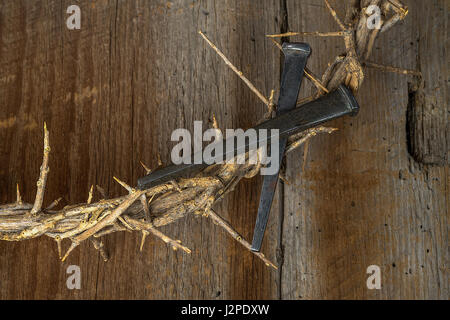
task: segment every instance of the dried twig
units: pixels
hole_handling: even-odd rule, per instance
[[[423,76],[422,75],[420,71],[414,70],[404,69],[396,67],[382,65],[367,61],[366,60],[363,64],[365,67],[377,69],[381,71],[386,72],[396,73],[404,75],[411,75],[419,77]]]
[[[271,90],[270,97],[269,96],[269,101],[268,110],[265,116],[265,119],[269,119],[273,117],[272,116],[275,110],[274,97],[275,90]]]
[[[321,90],[325,92],[325,93],[329,93],[328,89],[324,86],[321,82],[313,73],[313,72],[306,67],[305,66],[304,73],[308,80],[309,80],[315,85],[318,90]],[[281,50],[282,50],[282,46],[276,41],[273,39],[269,39]]]
[[[286,153],[289,153],[296,149],[303,144],[308,140],[318,134],[322,133],[326,133],[330,134],[338,130],[337,128],[319,127],[316,128],[310,129],[305,132],[301,133],[301,136],[297,137],[292,137],[290,138],[294,140],[286,149]]]
[[[45,189],[47,179],[49,171],[49,167],[48,165],[50,149],[49,138],[49,133],[47,129],[46,123],[44,123],[44,146],[43,159],[42,164],[40,170],[40,176],[37,182],[37,190],[35,200],[33,207],[30,211],[31,215],[35,215],[41,211]]]
[[[149,232],[153,234],[157,237],[159,238],[169,245],[173,247],[171,248],[174,250],[180,249],[189,254],[192,253],[190,249],[182,245],[180,240],[174,240],[168,237],[158,230],[150,223],[144,221],[140,221],[129,217],[125,217],[128,223],[129,223],[133,225],[137,228],[141,230]],[[144,233],[143,237],[143,241],[141,243],[141,251],[144,243],[146,234]]]
[[[132,193],[134,192],[134,189],[127,184],[116,177],[113,177],[114,180],[118,183],[131,194]]]
[[[274,264],[269,260],[260,252],[256,252],[251,250],[251,244],[244,239],[243,239],[241,235],[233,229],[229,223],[228,223],[222,218],[213,210],[209,209],[206,215],[210,218],[218,225],[221,227],[232,236],[235,240],[241,244],[247,249],[263,261],[266,265],[271,267],[275,269],[278,269],[276,265]]]
[[[141,161],[140,162],[140,163],[146,172],[147,175],[151,173],[153,171],[148,167]]]
[[[268,106],[269,105],[269,101],[251,82],[245,77],[241,71],[237,69],[223,53],[205,36],[203,32],[199,31],[199,33],[202,37],[215,52],[220,56],[227,66],[237,74],[245,84],[249,87],[251,91],[255,93],[258,98],[265,104]]]
[[[276,34],[266,35],[267,37],[272,38],[279,38],[295,36],[309,36],[330,37],[340,37],[344,36],[344,32],[342,31],[337,31],[335,32],[288,32],[280,34]]]
[[[318,90],[321,90],[326,93],[329,93],[329,91],[313,74],[306,66],[304,72],[308,79],[315,85]]]
[[[339,26],[343,31],[347,29],[346,28],[342,22],[337,15],[337,14],[333,7],[329,4],[328,0],[324,0],[326,5],[332,16]]]

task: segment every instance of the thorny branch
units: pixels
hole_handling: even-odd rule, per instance
[[[44,195],[49,169],[48,163],[50,151],[49,133],[44,123],[44,145],[43,158],[34,204],[24,203],[17,184],[17,199],[15,203],[0,206],[0,240],[19,241],[46,235],[56,241],[59,257],[64,261],[81,242],[89,239],[105,261],[109,258],[103,244],[99,238],[111,233],[122,231],[137,231],[142,233],[141,251],[147,236],[151,234],[165,242],[175,250],[179,249],[187,253],[192,252],[178,240],[173,240],[157,229],[193,213],[207,217],[227,232],[247,249],[250,250],[250,244],[228,223],[211,208],[234,188],[242,178],[251,178],[259,172],[261,165],[235,165],[227,164],[210,166],[196,177],[174,181],[145,190],[137,190],[116,178],[114,179],[127,190],[128,195],[109,199],[102,187],[96,186],[103,199],[93,204],[94,190],[92,186],[86,203],[65,207],[60,210],[54,210],[60,200],[54,201],[48,208],[42,209]],[[310,101],[337,88],[340,84],[344,84],[356,92],[364,79],[364,67],[375,68],[382,71],[415,76],[420,76],[420,72],[381,65],[369,61],[375,40],[379,34],[387,31],[407,16],[408,10],[399,0],[349,0],[346,6],[345,20],[341,19],[328,0],[324,0],[325,4],[340,30],[329,32],[292,32],[268,36],[279,48],[280,46],[274,39],[279,37],[296,36],[342,37],[347,51],[329,64],[327,69],[320,80],[309,68],[304,71],[306,76],[316,88],[316,93],[300,102]],[[271,117],[276,107],[274,103],[274,89],[267,99],[228,59],[203,33],[199,32],[204,39],[269,109],[266,118]],[[320,127],[290,137],[287,152],[293,151],[318,133],[331,133],[337,129]],[[367,8],[371,5],[378,5],[382,11],[381,29],[370,29],[367,25]],[[62,257],[62,243],[63,239],[69,239],[72,244]],[[278,268],[262,254],[252,252],[267,265]],[[218,129],[217,121],[213,115],[213,127]],[[141,163],[147,174],[152,170]],[[158,154],[158,164],[162,165]]]

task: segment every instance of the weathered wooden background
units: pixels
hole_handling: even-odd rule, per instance
[[[334,122],[339,131],[333,135],[316,137],[308,146],[287,157],[287,176],[290,184],[280,185],[262,251],[280,266],[278,271],[270,270],[207,219],[189,217],[163,229],[169,235],[182,240],[194,252],[190,255],[173,251],[157,239],[148,239],[143,254],[138,251],[140,235],[128,233],[109,235],[105,240],[112,259],[105,264],[90,243],[83,243],[64,264],[57,260],[56,244],[47,238],[15,243],[0,242],[0,299],[108,299],[112,298],[297,299],[396,299],[449,299],[448,232],[449,206],[448,12],[449,1],[404,0],[411,10],[407,19],[379,39],[372,60],[385,64],[420,70],[424,76],[424,85],[418,91],[413,78],[369,70],[358,98],[362,109],[358,117]],[[113,174],[133,184],[143,173],[139,160],[155,168],[159,152],[165,164],[170,162],[170,134],[173,129],[181,127],[192,129],[194,120],[208,121],[214,112],[221,128],[250,127],[262,117],[266,109],[204,42],[196,32],[202,29],[265,95],[278,87],[281,64],[280,52],[264,35],[284,31],[338,31],[322,0],[204,1],[90,0],[0,0],[0,203],[14,202],[16,181],[20,184],[26,200],[32,201],[42,155],[42,125],[45,120],[49,127],[52,150],[46,204],[59,197],[65,198],[63,205],[85,202],[91,184],[103,186],[111,196],[123,195],[123,189],[112,180]],[[217,209],[238,231],[251,241],[261,181],[256,178],[241,183],[235,192]],[[309,42],[314,50],[308,66],[319,75],[329,62],[344,50],[342,40],[335,38],[297,38],[290,39]],[[67,7],[77,3],[82,11],[81,31],[66,29]],[[68,265],[81,266],[83,289],[70,291],[66,287]],[[382,268],[382,290],[368,290],[366,268],[374,264]],[[305,81],[303,96],[309,93],[310,85]],[[340,11],[344,1],[332,1]]]

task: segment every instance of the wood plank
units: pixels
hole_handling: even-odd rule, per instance
[[[225,3],[208,0],[192,2],[180,1],[78,1],[82,12],[82,26],[80,31],[70,31],[65,28],[66,9],[72,2],[48,1],[6,2],[1,4],[0,16],[0,93],[2,108],[0,112],[0,202],[13,202],[16,181],[20,183],[26,200],[32,201],[41,158],[42,126],[44,119],[48,123],[52,148],[46,204],[63,195],[65,204],[85,201],[91,184],[102,185],[112,197],[123,194],[124,190],[112,181],[113,174],[132,184],[143,174],[139,164],[140,159],[153,168],[157,165],[157,152],[161,154],[164,163],[169,163],[170,133],[177,127],[192,129],[193,120],[208,121],[214,111],[222,128],[249,127],[261,118],[266,108],[219,59],[196,33],[202,29],[265,95],[279,84],[279,52],[265,38],[265,34],[279,32],[279,1]],[[140,235],[126,233],[107,236],[105,243],[112,257],[108,263],[103,263],[91,244],[85,242],[63,263],[58,262],[55,243],[45,238],[19,243],[0,243],[0,298],[11,299],[81,298],[86,299],[135,298],[204,298],[208,299],[245,298],[276,298],[278,274],[265,266],[206,219],[189,217],[161,230],[167,234],[180,240],[194,251],[190,256],[172,250],[159,240],[148,238],[143,254],[138,253]],[[219,209],[220,213],[234,225],[246,238],[251,239],[260,184],[247,180]],[[79,264],[82,274],[82,290],[69,291],[66,287],[66,267]],[[271,260],[275,259],[277,221],[276,217],[271,223],[263,250]]]
[[[429,9],[424,1],[409,0],[410,16],[392,32],[381,37],[373,57],[374,61],[413,69],[418,67],[425,75],[424,104],[412,105],[412,79],[370,70],[358,98],[363,110],[357,118],[333,122],[341,130],[334,135],[317,137],[308,147],[288,156],[287,173],[290,185],[281,185],[282,203],[275,202],[262,251],[282,266],[279,273],[270,270],[206,219],[189,217],[161,230],[194,250],[190,256],[171,250],[158,240],[149,237],[143,254],[138,253],[139,235],[126,233],[108,236],[105,241],[113,259],[104,264],[90,243],[82,244],[64,264],[58,262],[55,243],[45,238],[18,243],[0,242],[0,298],[44,299],[173,298],[239,299],[280,298],[289,299],[314,298],[425,298],[448,299],[448,164],[447,93],[445,84],[446,34],[435,31],[447,24],[447,6],[437,1]],[[193,119],[208,121],[214,111],[222,128],[249,127],[262,117],[265,108],[196,34],[202,29],[265,95],[278,86],[281,55],[263,36],[268,33],[278,33],[288,27],[292,31],[326,31],[338,29],[321,0],[305,2],[286,0],[288,26],[280,27],[285,23],[283,1],[243,1],[236,3],[207,0],[189,3],[182,1],[80,1],[83,28],[78,32],[65,29],[66,8],[73,3],[52,1],[1,2],[0,8],[0,203],[12,202],[15,196],[15,183],[19,181],[26,200],[33,199],[41,158],[43,120],[47,121],[51,132],[51,171],[45,200],[46,204],[63,195],[65,205],[85,201],[91,184],[101,184],[112,197],[125,193],[111,178],[113,174],[132,184],[143,172],[139,166],[140,159],[153,168],[157,165],[156,154],[161,153],[164,162],[169,163],[170,132],[177,127],[192,128]],[[259,196],[260,178],[242,182],[217,210],[251,241]],[[314,49],[309,68],[319,74],[344,47],[338,38],[307,39]],[[69,291],[66,287],[66,267],[72,264],[80,265],[82,272],[82,291]],[[366,289],[366,268],[373,263],[382,268],[382,291]],[[305,81],[301,95],[308,95],[312,87]],[[277,213],[284,209],[279,226]],[[343,2],[335,4],[341,11]]]
[[[340,128],[336,135],[316,137],[307,150],[301,150],[288,156],[288,178],[292,183],[287,187],[284,199],[285,211],[283,230],[284,263],[282,270],[281,291],[284,299],[448,299],[448,197],[449,191],[448,166],[434,167],[417,163],[408,153],[406,128],[408,100],[408,77],[368,70],[365,81],[357,97],[362,110],[357,117],[339,120],[330,125]],[[410,9],[410,16],[392,31],[381,36],[376,45],[373,60],[381,63],[414,69],[424,41],[428,43],[427,48],[435,48],[441,38],[434,37],[437,26],[446,24],[444,14],[433,15],[445,7],[444,2],[437,2],[435,10],[423,10],[422,1],[405,1]],[[338,29],[321,0],[302,2],[288,0],[288,18],[291,31],[333,31]],[[341,47],[337,39],[308,39],[314,51],[309,67],[317,73],[323,72],[326,63],[339,53]],[[366,268],[371,265],[379,265],[382,273],[382,290],[368,290],[366,286]],[[439,68],[444,56],[421,64],[423,72],[430,73]],[[435,93],[438,100],[444,99],[443,89]],[[421,30],[421,41],[416,41],[417,29]],[[422,21],[427,21],[428,28],[422,29]]]
[[[450,146],[449,142],[450,138],[449,117],[450,112],[448,90],[448,58],[449,54],[448,27],[448,13],[449,3],[444,1],[425,2],[415,0],[412,4],[414,10],[411,15],[410,19],[420,22],[411,26],[411,39],[417,49],[416,62],[416,68],[422,72],[422,80],[411,83],[409,87],[408,124],[408,145],[409,151],[416,161],[428,165],[437,165],[442,166],[449,163]]]

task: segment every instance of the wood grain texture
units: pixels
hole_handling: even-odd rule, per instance
[[[267,268],[208,219],[188,217],[160,230],[193,250],[191,255],[173,251],[158,239],[148,236],[143,253],[139,253],[140,235],[124,233],[107,236],[104,242],[112,258],[105,264],[91,243],[82,243],[64,264],[57,260],[56,244],[46,237],[18,243],[0,242],[0,299],[332,299],[344,298],[379,299],[449,298],[448,275],[448,211],[449,196],[448,143],[447,48],[446,34],[448,4],[434,0],[430,10],[425,10],[427,1],[409,0],[410,15],[390,32],[379,37],[372,61],[423,71],[425,83],[424,91],[431,104],[411,106],[412,79],[369,69],[358,97],[362,109],[357,118],[339,120],[331,124],[340,128],[337,134],[315,137],[306,149],[291,153],[287,159],[287,176],[290,184],[279,184],[262,252],[282,267],[278,272]],[[155,169],[159,152],[165,165],[170,162],[170,135],[173,129],[183,127],[193,130],[193,120],[209,121],[214,112],[221,128],[248,128],[262,118],[266,108],[222,62],[196,33],[201,29],[267,97],[271,89],[278,89],[281,66],[280,52],[264,35],[284,31],[337,31],[338,27],[327,11],[322,0],[203,1],[89,0],[77,1],[82,11],[82,26],[80,31],[69,31],[65,25],[67,7],[75,3],[69,0],[23,1],[0,0],[0,203],[14,202],[16,181],[20,184],[25,200],[33,200],[42,154],[42,122],[46,121],[50,130],[50,172],[44,205],[62,196],[64,205],[85,202],[92,183],[104,187],[111,197],[126,193],[112,178],[113,174],[132,185],[143,173],[139,160]],[[216,210],[246,238],[251,241],[259,197],[260,178],[242,181]],[[314,52],[307,66],[319,75],[344,47],[339,38],[297,38],[311,43]],[[366,268],[373,263],[382,268],[382,290],[368,290]],[[82,289],[70,291],[66,287],[68,265],[79,265],[82,273]],[[302,96],[310,94],[311,85],[304,80]],[[341,15],[343,2],[332,1]]]
[[[449,146],[450,134],[449,122],[450,114],[448,90],[449,75],[448,66],[449,62],[448,19],[448,12],[450,5],[447,1],[414,2],[415,8],[411,15],[412,20],[420,23],[411,24],[411,35],[409,40],[413,43],[416,49],[416,68],[422,72],[422,79],[417,82],[412,82],[409,86],[408,122],[407,133],[409,151],[416,161],[426,165],[434,165],[443,166],[449,164],[450,144]]]
[[[65,27],[66,11],[71,1],[3,1],[1,5],[0,32],[1,38],[1,110],[0,117],[1,203],[12,201],[16,181],[21,184],[25,199],[32,199],[41,156],[42,126],[44,119],[48,124],[52,149],[46,204],[63,195],[66,204],[85,201],[91,184],[97,184],[105,188],[111,197],[123,194],[124,190],[112,181],[113,174],[132,184],[144,173],[139,160],[153,168],[157,167],[157,152],[165,164],[170,162],[171,131],[182,126],[192,130],[194,120],[203,120],[206,125],[214,112],[222,128],[250,127],[264,115],[265,107],[222,62],[197,34],[198,30],[204,31],[265,95],[278,86],[280,53],[264,38],[266,33],[278,32],[278,1],[253,2],[175,1],[78,1],[82,14],[82,30],[72,32]],[[58,262],[55,244],[46,238],[22,243],[0,243],[0,298],[78,298],[91,299],[128,298],[276,298],[278,274],[253,257],[208,219],[190,217],[172,226],[161,229],[164,233],[183,241],[194,252],[190,255],[174,252],[159,240],[149,237],[143,254],[138,253],[140,236],[126,233],[107,236],[105,242],[112,259],[104,264],[91,244],[82,244],[65,263]],[[259,183],[247,181],[238,187],[236,195],[226,201],[218,211],[250,240],[257,210],[252,201],[258,196]],[[66,290],[66,267],[72,264],[80,265],[82,273],[82,291]],[[266,239],[264,250],[270,259],[275,260],[276,218],[267,233],[275,235]]]
[[[340,129],[335,135],[318,137],[307,149],[288,155],[288,178],[295,183],[286,187],[283,231],[284,262],[281,281],[282,299],[448,299],[448,199],[449,191],[448,166],[434,167],[417,163],[408,152],[407,135],[408,78],[368,69],[364,83],[357,97],[362,109],[357,117],[338,120],[332,124]],[[416,34],[445,23],[446,15],[432,16],[441,9],[423,10],[429,2],[406,1],[412,14],[392,32],[382,35],[377,42],[372,60],[385,64],[414,69],[422,51],[424,40],[429,48],[436,48],[444,40],[431,31],[417,41]],[[333,31],[337,28],[321,1],[304,2],[287,1],[290,31]],[[339,39],[308,39],[317,54],[312,56],[309,67],[318,74],[339,51]],[[366,268],[371,265],[379,265],[382,273],[382,290],[368,290],[366,286]],[[449,59],[441,49],[438,57],[430,51],[422,65],[427,75],[440,68],[442,61]],[[433,5],[446,11],[444,2],[436,1]],[[421,21],[430,21],[438,18],[424,30]],[[442,126],[436,139],[446,135]],[[438,100],[443,99],[442,90],[435,93]],[[438,140],[436,144],[445,145],[445,141]],[[337,6],[338,12],[342,15],[342,7]],[[435,107],[444,110],[446,104]]]

